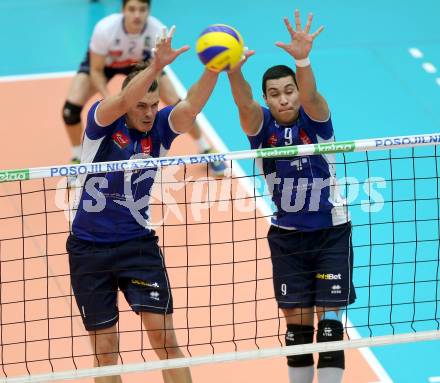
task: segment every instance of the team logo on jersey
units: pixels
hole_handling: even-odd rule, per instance
[[[116,131],[112,136],[112,138],[114,142],[120,149],[124,149],[129,145],[130,141],[130,139],[120,131]]]
[[[152,143],[151,136],[144,138],[142,138],[140,142],[141,146],[141,152],[144,154],[149,156],[151,153],[152,147]]]
[[[299,137],[302,143],[305,144],[312,144],[312,142],[308,135],[306,133],[303,129],[300,129],[299,133]]]
[[[144,42],[144,47],[146,47],[150,48],[151,46],[151,40],[150,36],[146,36]]]
[[[273,134],[269,137],[268,144],[273,147],[276,146],[278,140],[276,135],[275,133]]]
[[[123,51],[121,50],[110,50],[109,53],[110,56],[115,57],[121,57],[123,53]]]
[[[120,39],[118,38],[116,38],[114,42],[115,45],[119,45],[120,43]]]

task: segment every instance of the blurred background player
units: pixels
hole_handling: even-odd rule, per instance
[[[163,25],[159,20],[150,15],[151,0],[122,0],[122,13],[109,15],[98,22],[94,29],[86,56],[72,82],[63,109],[62,114],[65,125],[72,147],[72,163],[79,163],[81,156],[81,144],[83,131],[81,121],[81,111],[88,100],[97,92],[101,94],[103,99],[110,95],[107,86],[108,81],[117,74],[127,75],[136,63],[143,61],[149,61],[152,57],[152,50],[156,38],[161,32]],[[161,101],[167,105],[176,105],[180,100],[175,89],[168,76],[163,71],[158,78],[161,97]],[[197,143],[198,149],[201,153],[213,152],[211,145],[205,140],[197,123],[195,123],[193,129],[189,132]],[[211,162],[209,165],[214,176],[220,176],[224,174],[225,166],[224,162]]]
[[[314,312],[318,317],[317,342],[337,341],[343,339],[344,328],[341,319],[341,309],[354,302],[355,293],[352,281],[353,259],[351,236],[351,223],[347,209],[337,190],[334,155],[317,155],[313,156],[262,159],[262,167],[276,209],[268,235],[273,271],[273,283],[278,306],[285,316],[287,325],[286,345],[313,343],[314,333]],[[308,57],[315,37],[322,31],[322,27],[310,34],[312,17],[310,13],[304,31],[301,26],[299,10],[295,10],[296,31],[286,19],[284,20],[291,38],[290,44],[276,43],[278,47],[283,48],[296,62],[296,73],[284,64],[269,68],[264,74],[262,83],[263,95],[267,108],[263,108],[253,99],[252,90],[244,78],[239,66],[228,74],[235,103],[239,110],[241,126],[248,137],[253,149],[334,142],[334,134],[330,113],[326,100],[317,90],[315,79]],[[321,352],[317,363],[319,383],[341,383],[345,366],[344,351]],[[288,356],[289,377],[290,383],[312,383],[314,376],[314,360],[312,354]],[[246,52],[243,62],[255,52]]]
[[[113,172],[96,175],[91,174],[79,179],[83,186],[76,201],[76,213],[66,246],[68,251],[72,287],[85,328],[89,333],[95,356],[95,366],[116,365],[118,360],[118,335],[117,324],[119,316],[117,302],[118,288],[122,291],[132,309],[141,316],[143,325],[148,332],[151,345],[160,359],[184,357],[177,342],[173,324],[173,302],[164,260],[154,231],[149,228],[149,198],[156,174],[156,169],[145,169],[137,172]],[[82,157],[82,162],[118,161],[147,156],[156,157],[165,156],[176,136],[192,129],[196,117],[201,111],[213,91],[219,74],[205,70],[198,82],[191,87],[185,99],[174,106],[169,106],[158,111],[160,93],[156,79],[165,66],[190,47],[186,46],[176,50],[171,49],[173,27],[168,35],[164,32],[157,45],[156,54],[148,67],[136,67],[126,78],[119,93],[94,103],[89,110],[84,138]],[[188,368],[163,370],[164,383],[191,383],[191,376]],[[121,382],[120,376],[97,378],[96,382],[114,383]]]

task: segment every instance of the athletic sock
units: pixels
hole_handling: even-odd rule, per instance
[[[318,371],[318,382],[321,383],[341,383],[342,381],[344,370],[340,368],[328,367],[324,367],[326,368],[319,368]]]
[[[312,365],[313,366],[299,367],[288,367],[289,378],[289,382],[292,383],[311,383],[313,382],[314,372],[314,366]]]

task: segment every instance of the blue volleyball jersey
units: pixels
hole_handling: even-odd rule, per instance
[[[350,220],[344,199],[339,194],[335,171],[335,155],[331,154],[325,155],[299,156],[284,158],[270,158],[258,159],[259,165],[263,172],[276,209],[271,223],[286,229],[309,231],[316,230],[342,224]],[[264,117],[261,127],[256,135],[248,136],[252,149],[334,142],[334,133],[331,118],[323,122],[314,121],[307,115],[301,106],[298,118],[292,125],[286,126],[279,125],[272,116],[269,109],[262,107]]]
[[[150,193],[156,174],[156,169],[146,169],[137,171],[119,171],[81,176],[79,192],[74,209],[75,215],[72,226],[72,231],[75,236],[84,240],[100,242],[114,242],[127,240],[149,234],[151,231],[148,226]],[[128,160],[133,158],[156,157],[165,156],[177,134],[170,125],[169,116],[173,107],[166,107],[157,113],[152,129],[147,134],[127,127],[124,115],[108,126],[102,127],[97,123],[95,114],[100,102],[96,102],[91,108],[88,114],[87,123],[84,136],[81,163]]]

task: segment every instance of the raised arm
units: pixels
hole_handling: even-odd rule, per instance
[[[145,94],[147,90],[163,69],[167,65],[174,61],[178,56],[189,49],[187,45],[177,50],[171,49],[172,38],[175,29],[173,26],[168,34],[164,28],[162,36],[158,38],[155,49],[156,53],[149,66],[138,75],[122,90],[116,95],[110,96],[101,102],[96,112],[96,118],[98,123],[103,126],[107,126],[111,124],[120,117],[127,113],[128,109],[139,101]]]
[[[318,28],[314,33],[310,33],[310,31],[313,15],[309,13],[305,29],[302,29],[299,10],[295,10],[295,26],[296,30],[294,30],[287,17],[284,21],[291,38],[290,43],[277,42],[276,45],[283,49],[295,59],[296,65],[296,77],[298,86],[300,103],[308,115],[315,120],[320,121],[326,121],[329,117],[329,109],[326,101],[322,95],[318,92],[316,84],[315,77],[310,64],[309,56],[314,40],[322,31],[323,27]]]
[[[238,66],[228,73],[228,76],[234,100],[238,108],[239,112],[241,127],[246,134],[251,136],[256,134],[263,120],[263,113],[261,107],[253,98],[252,90],[249,84],[244,77],[241,68],[248,58],[254,54],[254,51],[247,51],[243,60]]]
[[[181,134],[189,131],[193,128],[196,117],[201,111],[207,102],[213,90],[218,79],[219,74],[205,69],[201,77],[189,90],[185,99],[178,103],[171,112],[170,119],[174,129]]]

